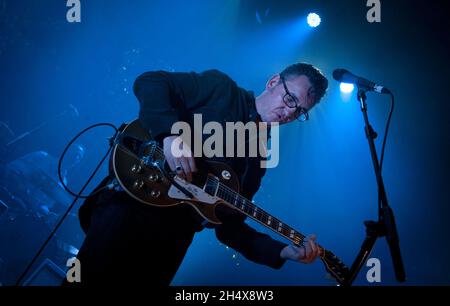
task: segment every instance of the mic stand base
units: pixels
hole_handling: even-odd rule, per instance
[[[364,224],[366,228],[366,236],[361,246],[361,249],[351,267],[348,275],[344,282],[340,285],[345,286],[351,286],[356,277],[361,269],[363,265],[367,260],[378,238],[384,236],[384,231],[383,233],[382,227],[378,222],[372,221],[365,221]]]

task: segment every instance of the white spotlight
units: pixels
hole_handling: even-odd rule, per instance
[[[340,88],[341,92],[346,93],[351,93],[354,89],[354,84],[344,83],[340,83]]]
[[[307,22],[310,27],[316,27],[320,25],[321,21],[321,19],[319,15],[315,13],[309,13],[307,17]]]

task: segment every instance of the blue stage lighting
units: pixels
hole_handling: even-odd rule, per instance
[[[308,13],[307,19],[308,25],[311,27],[316,27],[320,25],[321,21],[321,19],[319,15],[315,13],[310,13],[309,15]]]

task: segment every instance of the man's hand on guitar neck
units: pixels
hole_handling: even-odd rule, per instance
[[[181,137],[177,136],[169,136],[163,139],[163,148],[165,157],[167,162],[169,166],[172,171],[176,171],[177,175],[188,181],[192,181],[192,173],[197,171],[194,158],[191,150],[185,143],[181,142]]]
[[[294,245],[289,245],[282,249],[280,256],[281,258],[301,262],[307,264],[314,262],[316,258],[320,256],[322,251],[320,247],[315,243],[316,237],[315,235],[311,235],[308,239],[306,239],[303,246],[299,247],[293,246]]]

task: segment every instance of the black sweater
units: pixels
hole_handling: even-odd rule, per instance
[[[137,78],[134,84],[134,92],[140,104],[139,120],[155,139],[161,142],[163,138],[171,134],[172,124],[178,121],[186,121],[192,128],[194,114],[202,114],[203,125],[211,121],[219,122],[225,131],[225,122],[242,122],[257,121],[259,117],[256,111],[254,94],[239,87],[235,82],[222,72],[215,70],[209,70],[202,73],[172,73],[163,71],[149,72],[143,74]],[[269,235],[258,232],[244,222],[245,216],[241,214],[230,214],[224,222],[215,228],[217,238],[223,243],[241,253],[249,260],[278,269],[284,264],[285,260],[280,258],[280,251],[287,245],[273,239]],[[222,161],[230,165],[240,178],[241,194],[251,200],[259,188],[266,169],[260,167],[261,157],[216,157],[212,160]],[[201,230],[199,219],[192,216],[192,222],[197,224],[196,230]],[[210,136],[204,135],[203,140]],[[224,133],[224,148],[225,146],[225,132]]]

